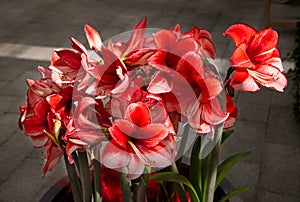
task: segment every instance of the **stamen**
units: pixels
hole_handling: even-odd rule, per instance
[[[152,162],[143,155],[134,144],[132,141],[128,140],[127,142],[131,147],[139,158],[141,160],[146,164],[149,165],[151,165]]]

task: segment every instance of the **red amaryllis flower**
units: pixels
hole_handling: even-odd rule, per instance
[[[42,172],[43,177],[47,171],[51,171],[58,163],[63,154],[59,146],[58,136],[60,135],[60,131],[68,121],[70,114],[71,100],[73,87],[69,85],[64,87],[61,90],[50,78],[46,78],[35,81],[28,79],[26,80],[29,87],[27,94],[27,103],[20,107],[21,114],[19,122],[20,129],[24,129],[25,134],[31,137],[34,147],[45,147],[45,156],[46,162]]]
[[[182,56],[188,52],[192,51],[196,52],[198,47],[197,44],[194,39],[190,38],[180,38],[180,33],[175,32],[168,30],[161,30],[154,34],[154,40],[156,44],[157,51],[148,59],[148,63],[153,66],[162,71],[165,72],[169,73],[171,71],[167,68],[172,68],[174,69],[177,65],[178,62]]]
[[[266,87],[281,91],[287,86],[287,80],[284,74],[279,52],[277,48],[278,40],[278,33],[270,28],[257,31],[253,28],[245,24],[234,24],[227,29],[224,34],[230,36],[233,40],[236,46],[236,48],[230,59],[231,66],[235,68],[234,74],[230,82],[230,85],[237,90],[254,92],[259,90],[259,84],[260,84]]]
[[[224,113],[221,108],[217,97],[223,89],[221,83],[210,68],[204,66],[201,57],[196,53],[191,51],[182,56],[175,68],[178,74],[172,73],[172,76],[160,72],[152,80],[148,88],[149,92],[160,95],[166,104],[169,112],[176,111],[180,114],[185,116],[192,127],[200,133],[206,133],[211,132],[213,126],[222,122],[227,118],[227,114]],[[166,88],[169,91],[165,91]]]
[[[107,48],[111,51],[119,58],[129,67],[133,66],[137,66],[146,64],[147,60],[153,53],[153,49],[149,48],[145,48],[144,43],[144,37],[147,19],[145,18],[136,24],[132,31],[129,39],[126,43],[120,40],[115,42],[109,41]],[[95,29],[88,25],[85,25],[85,32],[91,49],[95,50],[96,52],[100,52],[103,46],[101,38],[99,33]]]
[[[101,158],[102,163],[108,168],[119,169],[124,167],[128,167],[128,178],[134,179],[140,176],[144,171],[145,165],[157,168],[162,168],[171,165],[175,157],[175,145],[173,137],[169,134],[169,130],[164,124],[152,122],[151,113],[148,107],[143,103],[139,102],[130,104],[127,109],[126,114],[124,119],[118,119],[113,122],[113,126],[109,130],[112,139],[108,143],[104,149]]]

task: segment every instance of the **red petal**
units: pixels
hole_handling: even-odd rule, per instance
[[[149,108],[143,103],[139,102],[137,103],[133,103],[129,105],[126,112],[125,117],[126,118],[132,121],[135,125],[139,127],[143,127],[151,123],[151,116]]]
[[[52,94],[54,95],[47,96],[46,100],[47,100],[51,108],[56,110],[60,102],[62,101],[63,97],[61,95],[57,94]]]
[[[253,77],[255,81],[261,84],[266,87],[271,88],[278,91],[283,92],[283,90],[287,85],[287,79],[283,73],[281,72],[275,67],[268,65],[262,65],[264,66],[260,66],[256,71],[250,71],[249,69],[249,74]]]
[[[166,72],[170,72],[169,68],[168,68],[165,60],[167,55],[167,52],[165,51],[157,51],[156,53],[151,56],[148,60],[148,64],[151,65],[161,71]]]
[[[123,133],[120,135],[124,135],[123,134],[127,137],[125,138],[128,139],[128,137],[132,137],[134,132],[136,131],[136,127],[133,123],[128,120],[124,119],[118,119],[113,122],[114,127],[115,126],[119,128],[118,129]],[[114,137],[116,136],[112,135],[114,139],[120,138],[118,137]]]
[[[193,39],[189,38],[184,38],[186,39],[179,39],[177,43],[173,44],[173,49],[169,50],[169,52],[180,57],[181,57],[185,54],[192,51],[196,52],[198,47],[197,44]]]
[[[43,134],[44,134],[44,130],[47,129],[47,124],[46,120],[42,120],[35,116],[32,116],[28,117],[23,121],[24,133],[29,136],[37,136]]]
[[[85,33],[86,33],[86,37],[88,41],[90,48],[95,50],[97,51],[101,51],[102,46],[102,42],[101,38],[99,34],[95,29],[90,26],[86,24],[84,27]]]
[[[83,54],[87,55],[87,51],[85,47],[82,45],[84,44],[82,44],[77,40],[75,38],[71,37],[70,40],[71,38],[72,46],[73,48],[81,53],[85,53]]]
[[[81,55],[71,50],[67,50],[63,49],[61,50],[56,50],[56,54],[71,68],[77,70],[81,67]],[[55,67],[55,64],[54,65]]]
[[[46,156],[46,158],[47,160],[42,172],[42,176],[44,177],[47,172],[53,170],[55,167],[59,162],[63,154],[61,150],[61,149],[56,146],[55,146],[51,143],[50,142],[52,140],[49,140],[49,144],[48,143],[45,149],[47,153]]]
[[[136,52],[132,54],[127,57],[126,57],[125,61],[126,65],[133,66],[138,66],[145,65],[147,62],[148,58],[150,58],[154,53],[154,51],[155,50],[147,48],[149,49],[145,49],[139,50]]]
[[[180,25],[178,24],[177,24],[173,27],[172,31],[174,32],[181,33]]]
[[[128,166],[128,178],[131,179],[135,179],[142,175],[144,171],[145,166],[144,162],[141,161],[137,155],[133,154],[131,154],[131,158],[129,163]]]
[[[103,165],[109,168],[114,169],[120,168],[127,167],[129,162],[131,158],[130,153],[126,151],[122,150],[115,146],[115,144],[113,140],[106,145],[101,155],[101,156],[100,160]]]
[[[266,53],[271,52],[268,54],[272,55],[272,52],[269,51],[272,51],[277,46],[278,42],[278,33],[270,28],[269,29],[265,29],[258,32],[250,43],[247,51],[250,56],[251,57],[252,57]]]
[[[278,50],[279,49],[275,49],[273,52],[273,55],[268,59],[263,62],[263,64],[267,64],[271,65],[275,67],[280,71],[283,72],[284,70],[282,64],[281,57],[280,59],[280,54]]]
[[[37,118],[42,119],[46,119],[48,113],[50,109],[48,102],[47,103],[46,99],[41,99],[40,101],[35,104],[34,108],[34,112],[37,117]]]
[[[130,121],[122,119],[119,119],[114,121],[113,126],[109,128],[109,131],[112,137],[116,144],[124,149],[128,148],[127,147],[127,143],[130,137],[133,135],[134,127],[132,123]]]
[[[244,42],[246,43],[250,43],[249,42],[254,35],[256,34],[256,30],[252,27],[248,25],[244,24],[234,24],[227,28],[227,30],[223,33],[226,37],[227,35],[231,37],[235,44],[237,46]]]
[[[47,135],[43,134],[36,136],[31,136],[32,142],[33,147],[37,148],[41,148],[41,147],[45,146],[45,145],[49,139],[49,137]]]
[[[173,47],[176,42],[177,37],[176,37],[175,33],[169,30],[165,30],[163,29],[154,34],[154,39],[157,46],[157,49],[162,50],[166,50],[164,51],[170,52],[171,48]]]
[[[214,59],[216,58],[216,51],[215,47],[211,41],[212,40],[210,40],[207,38],[200,38],[199,43],[200,43],[200,47],[207,52],[210,57]]]
[[[156,73],[148,86],[148,92],[155,94],[158,94],[170,92],[172,89],[172,82],[170,77],[168,77],[168,75],[160,71]]]
[[[240,67],[251,68],[255,68],[255,66],[250,59],[246,51],[247,47],[247,44],[243,43],[236,48],[232,55],[230,59],[230,62],[233,67]]]
[[[126,49],[123,54],[123,56],[127,56],[129,53],[134,52],[141,49],[143,47],[144,37],[147,20],[145,17],[144,19],[139,22],[134,28],[132,31],[131,35],[127,43],[126,44]]]
[[[143,147],[139,147],[145,158],[149,161],[149,165],[152,167],[159,168],[164,168],[171,165],[174,161],[175,157],[176,145],[175,147],[174,141],[172,137],[170,137],[160,144],[155,147],[150,149]]]
[[[228,115],[222,111],[218,98],[214,98],[209,102],[200,106],[202,110],[202,114],[201,118],[207,123],[212,125],[216,125],[223,122],[227,119]]]
[[[253,79],[249,74],[247,71],[235,71],[230,83],[230,84],[234,89],[242,91],[251,92],[255,92],[259,90],[260,89],[256,82]]]
[[[225,121],[224,125],[224,129],[228,129],[232,127],[233,127],[234,124],[237,117],[238,113],[236,106],[234,103],[234,102],[231,96],[229,96],[226,92],[226,112],[230,114],[229,115],[227,119]]]
[[[165,139],[169,132],[165,125],[157,123],[152,123],[144,127],[139,129],[134,137],[136,139],[136,143],[137,145],[139,144],[143,146],[144,147],[151,148],[155,146]]]

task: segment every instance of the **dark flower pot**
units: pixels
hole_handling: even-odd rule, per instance
[[[70,183],[69,185],[68,177],[66,176],[59,181],[48,190],[43,196],[40,200],[40,202],[74,202],[73,198]],[[225,191],[233,190],[234,188],[232,184],[226,179],[224,179],[221,184],[217,189],[215,193],[215,197],[214,201],[219,201],[225,194],[224,190]],[[180,173],[183,175],[188,176],[189,166],[185,165],[184,165],[180,167]],[[244,201],[239,198],[232,200],[228,200],[225,202],[242,202]]]

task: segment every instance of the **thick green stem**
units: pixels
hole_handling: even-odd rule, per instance
[[[205,197],[206,195],[204,202],[213,202],[214,196],[215,186],[217,173],[217,169],[219,161],[219,158],[221,146],[222,133],[223,129],[223,124],[222,124],[217,127],[216,127],[214,140],[212,141],[216,141],[215,147],[209,155],[208,159],[209,161],[209,166],[208,177],[206,185],[206,190]]]
[[[86,202],[90,202],[92,198],[92,188],[90,178],[89,165],[87,155],[85,151],[81,152],[82,151],[78,151],[78,155],[80,171],[80,176],[82,184],[83,194],[83,201]]]
[[[203,194],[202,193],[202,160],[203,159],[199,158],[199,154],[201,147],[201,136],[199,135],[194,143],[191,155],[190,162],[190,180],[196,191],[200,199]]]
[[[127,177],[128,169],[125,167],[121,169],[120,175],[122,191],[122,197],[123,201],[130,202],[134,201],[133,200],[132,197],[131,188],[130,190],[131,184],[131,179],[130,181]]]
[[[75,170],[75,165],[69,163],[67,155],[65,153],[64,158],[65,164],[66,166],[69,179],[71,186],[73,198],[74,202],[82,202],[82,191],[81,191],[79,179],[77,175],[76,168]]]
[[[176,162],[178,168],[180,168],[182,162],[183,156],[185,152],[185,148],[189,137],[189,133],[190,129],[189,125],[185,125],[184,128],[183,134],[181,142],[179,149],[177,153],[177,156],[180,156]]]
[[[101,170],[100,163],[98,161],[94,160],[93,163],[94,170],[93,171],[93,175],[94,191],[94,201],[96,202],[100,202],[102,201],[101,196],[101,189],[102,191],[101,182],[101,178],[100,173],[101,175],[101,171],[100,168]]]

